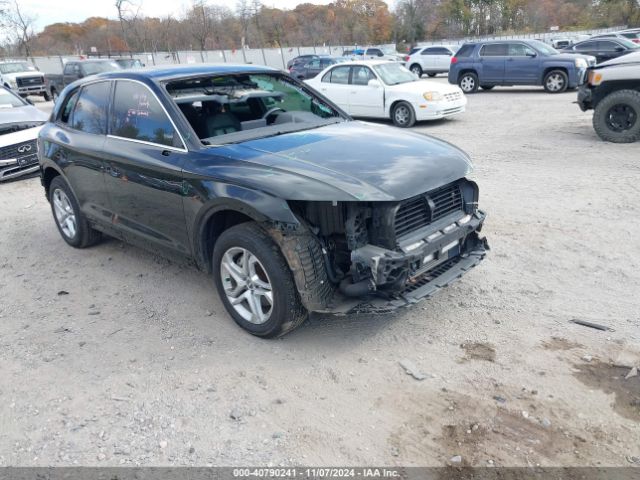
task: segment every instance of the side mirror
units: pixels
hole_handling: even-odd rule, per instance
[[[528,52],[525,54],[529,57],[533,58],[537,57],[537,53],[535,52]]]
[[[616,52],[621,52],[625,51],[625,48],[621,46],[617,46],[615,49]]]
[[[380,57],[384,56],[384,53],[380,52],[379,53],[378,51],[377,56]]]
[[[379,88],[381,87],[381,83],[376,79],[372,79],[368,81],[368,86],[371,87],[375,88]]]

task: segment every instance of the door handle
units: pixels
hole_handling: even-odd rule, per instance
[[[166,150],[166,149],[161,152],[161,154],[164,156],[169,156],[171,154],[170,150]]]

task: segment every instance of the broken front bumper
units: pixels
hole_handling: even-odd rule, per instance
[[[352,260],[370,268],[372,275],[372,281],[378,290],[363,298],[348,298],[336,293],[331,306],[326,312],[337,313],[387,313],[400,307],[411,305],[432,295],[460,278],[483,260],[489,249],[486,239],[478,236],[486,215],[481,211],[477,211],[473,214],[454,219],[447,217],[421,234],[400,242],[400,252],[367,245],[352,252]]]

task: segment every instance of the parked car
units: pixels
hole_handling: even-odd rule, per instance
[[[598,64],[638,50],[640,46],[624,38],[604,37],[600,37],[577,43],[578,44],[561,51],[565,53],[587,55],[594,56]]]
[[[347,57],[353,60],[363,60],[372,59],[393,61],[400,62],[404,62],[404,56],[394,50],[378,48],[379,47],[370,47],[368,48],[364,48],[352,50],[347,50],[343,53],[343,57]]]
[[[640,140],[640,52],[636,52],[609,61],[589,69],[584,82],[580,87],[578,95],[578,104],[583,111],[594,110],[593,121],[594,129],[602,140],[617,143],[630,143]]]
[[[572,40],[567,37],[563,37],[565,38],[555,38],[551,40],[551,46],[556,49],[562,49],[567,47],[571,45],[572,44]]]
[[[414,74],[398,63],[383,61],[360,61],[344,63],[330,67],[314,78],[306,82],[351,115],[357,117],[390,118],[396,126],[405,128],[413,126],[416,121],[439,119],[463,113],[468,102],[459,87],[435,82],[419,80]]]
[[[45,78],[45,84],[51,98],[56,100],[60,92],[68,85],[79,79],[89,76],[109,71],[122,69],[119,64],[110,59],[92,59],[88,60],[70,61],[66,62],[62,74],[47,74]]]
[[[48,101],[48,93],[45,87],[44,75],[34,66],[30,63],[25,61],[4,61],[0,63],[0,84],[14,91],[23,97],[30,95],[41,96]]]
[[[625,39],[630,41],[636,44],[640,44],[640,29],[636,29],[632,30],[628,30],[624,31],[601,34],[595,35],[591,38],[606,38]]]
[[[309,79],[313,78],[326,68],[331,65],[342,62],[347,61],[347,59],[343,57],[322,56],[318,56],[310,60],[306,63],[299,63],[294,65],[290,70],[291,75],[300,80]]]
[[[184,65],[132,71],[115,71],[80,80],[63,91],[39,137],[41,178],[58,229],[65,243],[81,249],[97,242],[103,232],[165,255],[189,260],[211,274],[226,310],[240,326],[256,336],[269,337],[281,335],[300,325],[311,311],[343,314],[354,311],[388,311],[422,300],[464,275],[484,258],[488,247],[479,233],[486,215],[478,208],[478,186],[465,178],[472,168],[468,155],[450,144],[434,138],[352,120],[344,111],[289,75],[267,67],[251,65]]]
[[[287,70],[289,70],[290,71],[292,67],[298,64],[304,64],[313,59],[318,57],[318,55],[314,54],[304,54],[306,55],[301,55],[296,57],[292,59],[287,62]]]
[[[141,68],[145,66],[139,59],[127,58],[117,58],[112,60],[122,68],[122,69],[137,68]]]
[[[451,47],[444,45],[431,45],[419,49],[405,59],[405,63],[411,71],[419,77],[426,73],[429,77],[434,77],[439,73],[448,73],[451,63],[451,59],[455,52]]]
[[[496,86],[533,85],[542,85],[548,93],[562,93],[568,88],[576,88],[582,75],[588,66],[595,64],[595,58],[589,56],[560,53],[546,44],[533,40],[504,40],[502,41],[484,41],[464,44],[452,59],[448,78],[450,83],[458,84],[465,93],[474,93],[480,88],[489,90]]]
[[[41,111],[10,89],[0,85],[0,181],[4,181],[32,173],[38,170],[37,147],[36,139],[39,131],[49,116]]]

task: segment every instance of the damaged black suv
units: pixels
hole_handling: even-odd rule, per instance
[[[484,258],[488,246],[479,235],[485,216],[478,208],[478,185],[465,178],[471,167],[468,155],[446,142],[384,126],[358,122],[310,88],[283,73],[265,67],[203,65],[105,73],[75,82],[64,90],[39,138],[41,179],[62,239],[75,248],[93,245],[104,233],[159,253],[193,262],[212,274],[224,306],[239,325],[254,335],[269,337],[281,335],[301,324],[311,311],[338,313],[361,312],[387,312],[423,299],[462,276]]]

